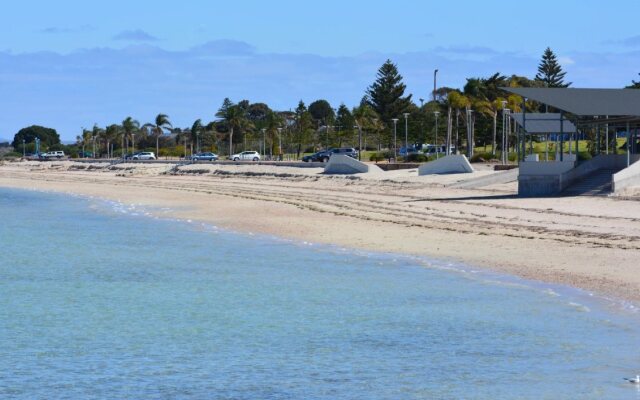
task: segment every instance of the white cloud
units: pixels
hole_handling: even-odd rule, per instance
[[[566,66],[575,64],[575,62],[571,57],[565,56],[560,56],[559,58],[558,56],[558,61],[562,66]]]

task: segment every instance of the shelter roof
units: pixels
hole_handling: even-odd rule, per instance
[[[562,123],[562,128],[560,123],[561,113],[526,113],[524,124],[524,127],[527,133],[534,134],[559,133],[561,132],[568,133],[574,133],[576,129],[575,125],[565,117]],[[523,113],[513,113],[509,116],[521,127],[523,127]]]
[[[536,101],[579,116],[640,116],[640,90],[636,89],[593,89],[571,88],[516,88],[504,87],[503,90],[513,93],[531,100]]]

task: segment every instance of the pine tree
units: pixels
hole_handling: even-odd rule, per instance
[[[391,62],[391,60],[388,60],[378,69],[376,81],[368,88],[367,93],[368,101],[372,108],[378,113],[385,124],[390,125],[393,118],[400,118],[404,112],[407,112],[411,104],[411,94],[403,98],[406,86],[402,81],[402,77],[399,73],[396,65]]]
[[[547,48],[544,52],[540,63],[538,67],[538,72],[535,77],[535,80],[542,82],[546,88],[565,88],[571,85],[571,83],[564,83],[564,79],[566,72],[562,71],[562,67],[558,62],[556,56],[550,48]]]

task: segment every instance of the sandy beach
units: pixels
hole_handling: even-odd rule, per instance
[[[49,163],[33,162],[16,162],[0,164],[0,186],[95,196],[125,203],[170,208],[174,217],[205,221],[233,230],[277,235],[296,240],[332,244],[361,249],[425,256],[457,261],[529,279],[581,288],[608,297],[640,303],[640,200],[607,197],[517,198],[515,183],[500,184],[479,189],[455,189],[447,186],[465,177],[458,175],[418,177],[415,170],[345,176],[323,176],[321,168],[303,168],[257,165],[225,165],[197,164],[178,167],[168,164],[91,164],[62,161]],[[490,173],[487,166],[473,175],[478,176]]]

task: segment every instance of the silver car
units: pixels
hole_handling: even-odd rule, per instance
[[[229,158],[234,161],[259,161],[261,157],[259,153],[255,151],[246,151],[230,156]]]

